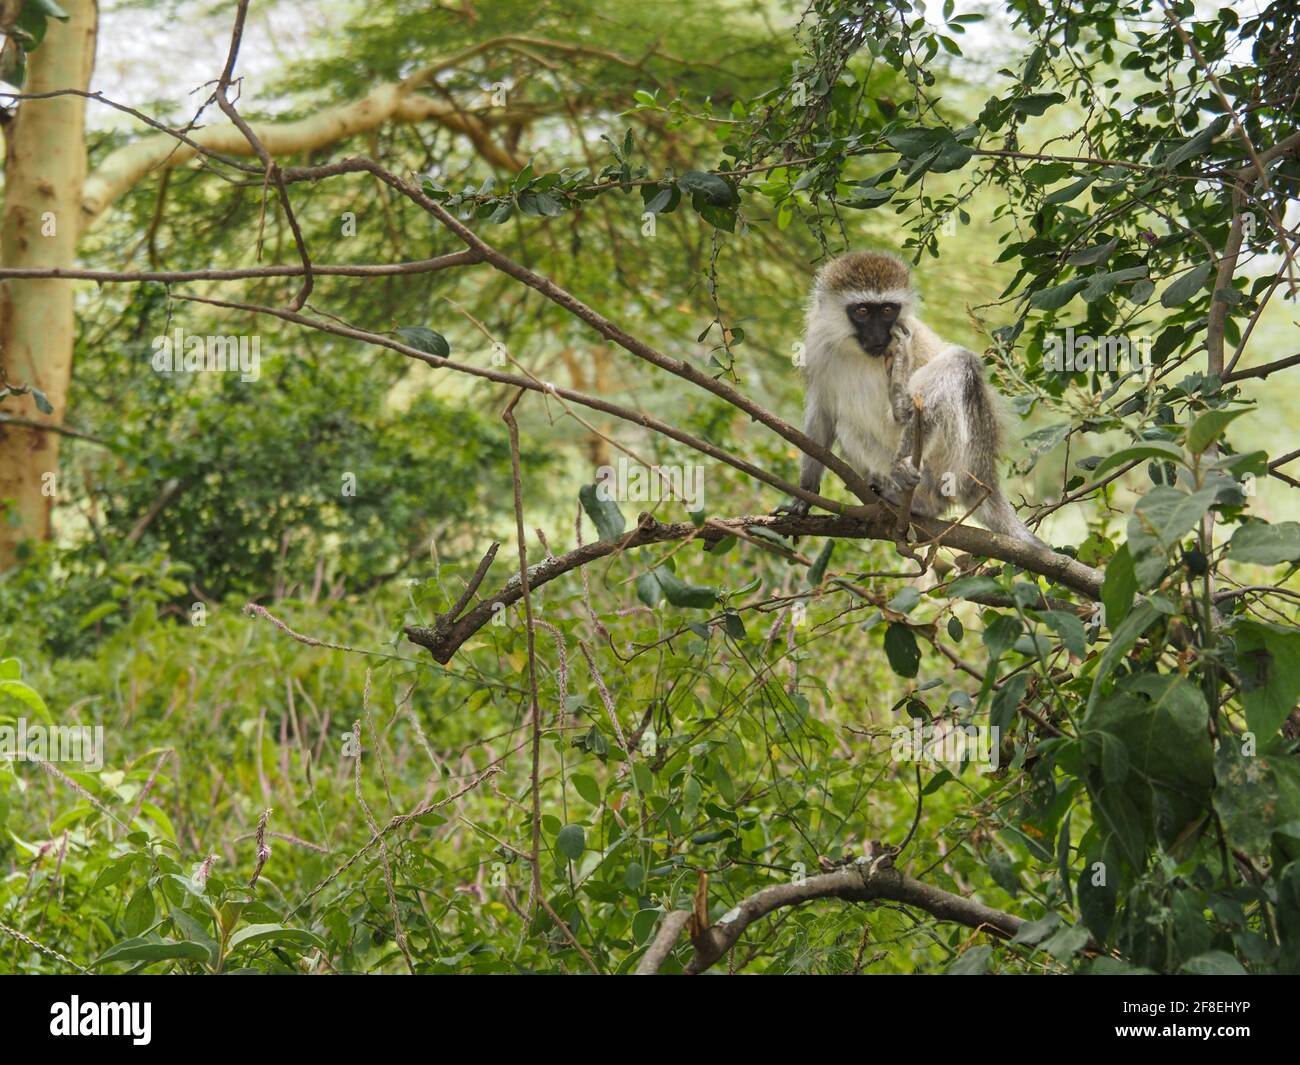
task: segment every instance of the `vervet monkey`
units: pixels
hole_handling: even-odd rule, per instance
[[[805,433],[827,448],[838,442],[847,461],[892,502],[914,487],[913,505],[919,513],[937,517],[960,503],[988,528],[1042,548],[1048,547],[1022,524],[1000,489],[997,466],[1001,437],[997,400],[984,380],[980,357],[944,340],[918,319],[908,264],[889,254],[859,251],[832,260],[818,273],[808,311],[804,347],[806,387]],[[819,489],[824,467],[814,457],[803,455],[800,487],[814,493]],[[923,441],[920,468],[912,461],[917,428]],[[795,514],[807,514],[808,502],[797,500],[786,509]]]

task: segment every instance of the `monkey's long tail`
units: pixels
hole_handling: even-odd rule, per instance
[[[1019,518],[1007,500],[999,493],[994,493],[975,511],[975,517],[991,531],[1007,535],[1033,546],[1051,551],[1051,547],[1032,533]]]

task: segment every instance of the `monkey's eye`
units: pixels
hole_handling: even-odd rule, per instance
[[[848,311],[850,318],[859,322],[866,321],[871,315],[871,305],[863,303],[849,305]]]
[[[894,303],[886,303],[881,306],[882,313],[887,317],[895,317],[898,315],[900,308],[898,304]]]

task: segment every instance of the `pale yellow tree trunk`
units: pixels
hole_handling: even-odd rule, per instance
[[[51,267],[73,263],[81,224],[86,165],[84,129],[85,100],[74,95],[23,101],[5,131],[4,211],[0,224],[0,262],[7,267]],[[74,338],[74,286],[62,280],[25,280],[0,283],[0,368],[10,385],[30,385],[43,390],[55,410],[52,416],[41,415],[29,395],[5,401],[6,413],[55,424],[62,422],[71,375]],[[52,432],[0,425],[0,536],[0,571],[12,566],[23,539],[43,539],[49,534],[50,512],[57,485],[59,435]],[[32,94],[88,86],[94,58],[97,12],[94,0],[60,0],[69,22],[50,20],[44,42],[29,55],[24,92]]]

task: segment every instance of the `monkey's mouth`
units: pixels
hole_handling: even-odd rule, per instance
[[[887,353],[890,343],[888,338],[880,342],[869,342],[859,336],[858,342],[861,349],[867,356],[875,358],[883,357]]]

